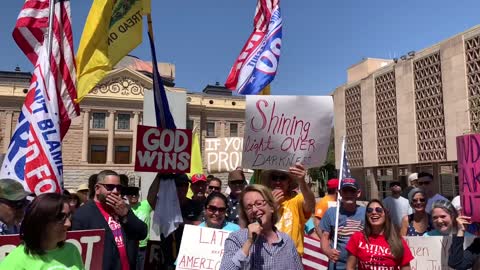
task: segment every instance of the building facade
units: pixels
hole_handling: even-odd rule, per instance
[[[139,186],[141,179],[134,171],[136,139],[136,126],[144,122],[144,93],[152,90],[151,64],[131,57],[125,59],[97,85],[89,95],[80,104],[81,112],[80,116],[74,119],[63,142],[64,186],[68,189],[75,189],[80,183],[85,183],[90,175],[105,169],[111,169],[129,176],[130,184]],[[162,76],[173,113],[180,108],[186,108],[187,119],[181,119],[183,123],[187,123],[187,128],[198,127],[202,138],[229,136],[236,133],[243,136],[245,102],[242,98],[215,92],[211,93],[187,93],[186,89],[175,87],[175,66],[171,64],[159,63],[158,67]],[[24,72],[0,72],[0,158],[7,152],[11,136],[14,131],[24,99],[29,87],[31,74]],[[214,88],[223,89],[219,86],[209,86]],[[177,128],[186,128],[181,125]]]
[[[346,137],[346,153],[353,176],[361,180],[367,198],[382,198],[388,194],[388,185],[390,181],[399,180],[406,184],[406,179],[409,173],[423,171],[432,173],[435,179],[434,184],[439,193],[451,198],[458,194],[458,183],[456,137],[463,134],[480,132],[480,25],[418,52],[410,52],[399,59],[366,59],[348,69],[347,83],[334,89],[335,139],[336,167],[340,165],[342,137]]]

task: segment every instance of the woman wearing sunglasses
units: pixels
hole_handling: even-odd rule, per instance
[[[241,228],[236,224],[229,222],[225,220],[226,216],[226,212],[228,207],[227,197],[221,193],[217,192],[212,192],[207,196],[205,203],[205,221],[198,226],[227,230],[228,231],[236,231]]]
[[[75,270],[84,269],[83,263],[78,249],[71,243],[65,242],[68,230],[71,225],[71,213],[67,198],[60,194],[54,193],[46,193],[36,197],[26,210],[25,216],[20,228],[20,237],[23,243],[13,250],[0,264],[0,269],[14,269],[18,270],[29,269],[70,269]]]
[[[425,192],[421,189],[415,188],[409,192],[408,197],[410,204],[414,212],[410,215],[406,216],[402,219],[402,225],[400,231],[400,236],[423,236],[427,232],[432,230],[433,228],[431,217],[426,211],[427,200]]]
[[[353,270],[358,268],[358,270],[379,269],[389,269],[410,270],[410,261],[414,259],[406,242],[398,233],[394,226],[381,201],[374,198],[367,204],[365,218],[365,227],[363,231],[356,232],[350,239],[346,247],[349,254],[347,261],[347,270]]]

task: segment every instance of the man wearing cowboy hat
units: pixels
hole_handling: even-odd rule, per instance
[[[303,256],[303,247],[304,229],[305,224],[310,217],[315,205],[315,200],[313,192],[309,188],[305,180],[306,170],[302,164],[297,163],[295,166],[290,167],[288,171],[274,170],[269,170],[262,172],[261,179],[263,184],[271,188],[278,207],[279,219],[278,223],[275,225],[277,229],[289,235],[295,243],[298,253]],[[295,191],[296,187],[299,187],[301,194]]]

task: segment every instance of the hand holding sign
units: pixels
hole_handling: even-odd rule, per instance
[[[462,233],[461,237],[464,234],[467,227],[467,225],[471,224],[471,217],[465,216],[460,216],[456,219],[458,231],[461,231]]]
[[[294,166],[289,168],[289,170],[290,174],[294,177],[297,182],[298,183],[302,181],[305,181],[306,171],[305,167],[300,163],[298,163]]]

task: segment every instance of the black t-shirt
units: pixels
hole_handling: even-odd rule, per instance
[[[184,204],[186,205],[181,206],[182,217],[187,221],[199,221],[203,220],[204,214],[204,200],[201,201],[188,199],[188,201]]]

